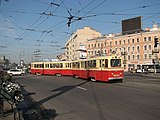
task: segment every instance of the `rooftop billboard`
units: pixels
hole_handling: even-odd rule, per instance
[[[122,20],[122,34],[132,34],[133,33],[142,31],[141,24],[141,16],[133,18],[130,19]]]

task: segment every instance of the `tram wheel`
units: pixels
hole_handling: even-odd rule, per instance
[[[74,77],[74,78],[78,79],[79,78],[76,74]]]
[[[36,74],[37,76],[41,75],[41,74],[37,72]]]
[[[91,78],[90,80],[94,82],[96,81],[95,78]]]
[[[55,75],[58,77],[62,76],[62,74],[58,73]]]

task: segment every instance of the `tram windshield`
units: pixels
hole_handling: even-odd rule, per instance
[[[111,59],[110,63],[111,61],[111,67],[121,67],[121,59]]]

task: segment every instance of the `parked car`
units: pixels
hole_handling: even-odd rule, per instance
[[[7,71],[8,74],[13,75],[24,75],[24,74],[21,70],[15,69],[11,69]]]
[[[16,69],[19,70],[24,74],[25,74],[25,70],[21,69]]]

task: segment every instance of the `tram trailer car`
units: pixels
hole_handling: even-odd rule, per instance
[[[76,78],[80,78],[89,79],[93,81],[100,81],[107,82],[115,80],[123,80],[124,72],[124,70],[122,66],[122,61],[121,57],[117,57],[116,55],[112,55],[110,56],[99,57],[93,58],[80,60],[72,61],[67,61],[49,62],[35,62],[31,63],[31,72],[32,74],[41,75],[55,75],[59,76],[66,75],[72,76]]]

